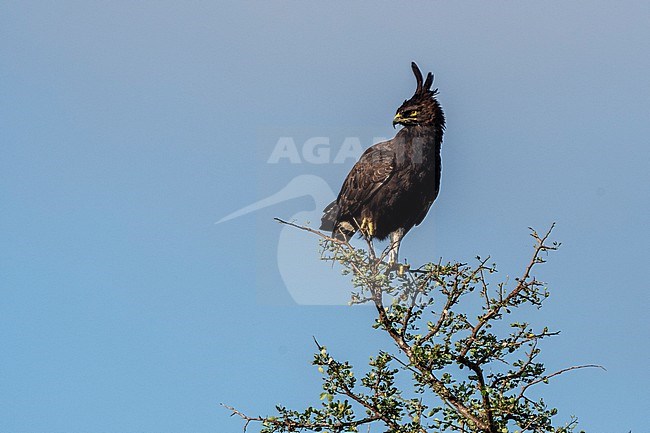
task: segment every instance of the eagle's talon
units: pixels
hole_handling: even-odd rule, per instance
[[[410,271],[410,265],[405,263],[404,264],[395,262],[389,262],[388,265],[387,270],[389,273],[394,271],[395,272],[396,272],[398,276],[402,276],[406,274],[406,273]]]

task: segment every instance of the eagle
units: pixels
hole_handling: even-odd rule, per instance
[[[368,239],[384,240],[390,236],[389,265],[397,265],[400,242],[410,229],[423,221],[440,190],[441,172],[441,147],[445,125],[445,115],[437,99],[438,89],[431,89],[434,77],[430,71],[424,81],[419,67],[412,61],[411,67],[416,79],[416,90],[411,98],[404,101],[397,110],[393,120],[393,127],[398,124],[403,126],[391,140],[375,144],[366,150],[348,174],[335,201],[324,209],[320,229],[332,232],[332,237],[347,241],[357,232]]]

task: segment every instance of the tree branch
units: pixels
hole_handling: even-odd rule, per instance
[[[487,430],[490,427],[461,402],[459,398],[454,395],[434,374],[413,355],[411,348],[399,333],[394,329],[392,320],[389,318],[383,305],[381,291],[375,287],[371,287],[371,291],[374,295],[373,298],[379,317],[381,323],[400,349],[405,353],[412,365],[414,365],[427,380],[430,384],[435,392],[452,406],[467,419],[483,430]]]
[[[528,280],[533,267],[540,262],[539,256],[541,252],[551,250],[557,249],[556,245],[552,247],[545,245],[545,243],[555,226],[554,222],[545,235],[541,239],[533,229],[531,234],[537,241],[532,258],[526,268],[522,277],[518,279],[518,284],[506,297],[496,304],[480,318],[478,322],[472,330],[465,346],[460,352],[460,356],[466,356],[481,329],[492,319],[498,315],[523,289],[529,286]]]
[[[269,417],[253,417],[246,415],[233,407],[221,403],[222,406],[232,412],[231,416],[237,415],[245,421],[243,431],[246,432],[248,425],[252,422],[264,422],[278,426],[285,427],[290,431],[294,431],[297,429],[317,429],[328,428],[336,430],[341,430],[350,427],[357,427],[364,424],[368,424],[379,420],[379,416],[367,417],[362,419],[345,422],[337,422],[333,423],[329,422],[309,423],[299,423],[285,418],[276,419],[272,419]]]
[[[456,356],[457,361],[466,366],[476,374],[480,392],[485,410],[489,432],[496,432],[496,426],[494,422],[491,403],[489,396],[489,392],[486,386],[484,375],[480,365],[471,361],[463,356]]]
[[[574,366],[562,369],[551,374],[540,377],[536,379],[521,387],[521,390],[517,398],[519,400],[524,397],[525,391],[530,387],[541,382],[547,382],[551,378],[557,376],[566,372],[579,369],[590,368],[597,368],[607,371],[603,366],[594,364],[588,364],[586,365]]]

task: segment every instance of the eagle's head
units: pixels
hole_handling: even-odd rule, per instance
[[[424,84],[422,73],[414,61],[411,65],[417,83],[417,87],[413,96],[407,100],[399,107],[393,120],[393,126],[400,124],[405,126],[414,125],[429,125],[438,126],[444,129],[444,114],[438,102],[435,97],[438,93],[438,89],[431,90],[431,86],[434,78],[431,72],[428,73]]]

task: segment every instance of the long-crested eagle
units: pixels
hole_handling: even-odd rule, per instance
[[[365,151],[346,177],[337,199],[325,208],[321,223],[321,229],[331,231],[334,237],[347,240],[357,232],[370,239],[385,239],[390,236],[389,264],[397,264],[400,240],[412,227],[421,223],[439,193],[441,176],[441,146],[445,125],[444,113],[436,97],[438,89],[431,90],[434,75],[429,72],[424,82],[420,69],[413,61],[411,66],[417,82],[416,93],[399,107],[393,120],[393,126],[399,124],[404,126],[393,139],[375,144]]]

